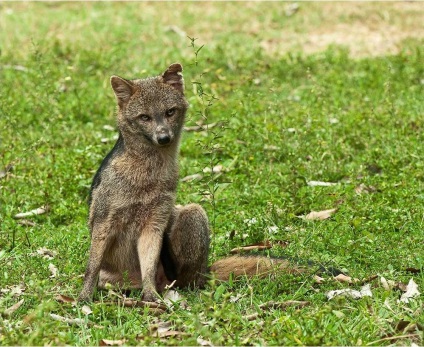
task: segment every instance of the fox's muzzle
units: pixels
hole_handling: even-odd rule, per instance
[[[165,133],[160,133],[162,134],[157,135],[157,141],[159,145],[165,145],[170,143],[171,141],[171,136]]]

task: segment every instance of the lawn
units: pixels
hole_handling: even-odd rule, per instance
[[[411,279],[424,291],[424,150],[424,33],[421,25],[424,11],[420,3],[337,3],[225,2],[49,3],[0,3],[0,205],[0,345],[356,345],[423,344],[424,316],[422,294],[407,301],[399,301]],[[93,175],[114,142],[116,102],[108,81],[112,74],[135,79],[159,74],[174,61],[183,64],[187,98],[191,105],[180,153],[179,203],[199,202],[207,210],[212,229],[210,263],[228,255],[233,248],[266,241],[274,247],[258,252],[266,256],[287,257],[304,265],[311,261],[310,272],[300,275],[277,274],[264,278],[239,278],[224,284],[212,279],[205,289],[178,291],[184,300],[159,313],[147,307],[124,307],[116,290],[98,292],[90,306],[62,301],[78,297],[90,245],[87,223],[87,196]],[[359,289],[368,283],[372,294],[358,299],[342,296],[329,300],[325,293],[340,289]],[[315,275],[319,264],[340,269],[351,278],[351,284],[321,273],[322,282]],[[334,214],[322,220],[299,218],[312,212],[332,209]],[[45,213],[16,220],[15,215],[45,206]],[[291,300],[302,301],[304,305],[289,305]],[[183,178],[197,174],[193,181]],[[137,300],[139,292],[129,294]],[[205,129],[198,124],[213,124]]]

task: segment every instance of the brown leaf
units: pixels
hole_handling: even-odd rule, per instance
[[[317,284],[321,284],[325,282],[325,279],[317,275],[314,275],[314,279]]]
[[[163,338],[161,337],[167,337],[183,335],[187,335],[188,334],[180,331],[171,330],[172,326],[172,322],[159,321],[159,322],[150,326],[150,331],[152,336]]]
[[[358,280],[357,279],[353,279],[349,276],[347,276],[343,274],[340,274],[334,277],[333,276],[334,280],[335,280],[342,283],[347,283],[352,284],[350,283],[358,282]]]
[[[189,335],[186,333],[178,331],[171,330],[163,333],[160,333],[158,337],[162,337],[160,338],[167,337],[180,336]]]
[[[55,297],[56,301],[57,301],[61,303],[67,303],[76,304],[76,300],[70,297],[60,294]]]
[[[255,312],[257,313],[255,313],[243,316],[242,315],[242,319],[244,319],[248,321],[252,321],[258,318],[259,317],[259,313]]]
[[[393,287],[400,290],[404,292],[408,291],[407,290],[407,285],[401,282],[399,282]]]
[[[24,303],[24,299],[21,299],[21,300],[5,310],[4,313],[5,316],[10,316]]]
[[[264,309],[270,308],[277,309],[283,309],[283,310],[289,307],[302,308],[309,305],[310,303],[309,301],[305,301],[287,300],[289,301],[279,302],[269,301],[269,302],[259,305],[259,308]]]
[[[26,226],[32,227],[36,225],[36,223],[32,221],[26,219],[22,219],[16,222],[21,225]]]
[[[58,276],[58,270],[56,266],[54,264],[50,263],[48,267],[49,271],[51,272],[51,276],[48,277],[53,278],[54,278]]]
[[[119,346],[123,345],[126,341],[125,339],[121,340],[113,340],[103,339],[99,341],[99,346]]]
[[[422,271],[422,269],[412,268],[413,267],[409,267],[404,270],[407,272],[409,272],[417,274],[417,273],[421,273]]]
[[[47,205],[46,205],[39,208],[26,212],[16,214],[13,218],[18,219],[22,219],[31,216],[36,215],[40,215],[45,213],[49,211],[50,209],[51,208]]]
[[[412,339],[413,338],[419,338],[420,336],[420,334],[407,334],[405,335],[389,336],[378,340],[367,343],[367,346],[376,345],[382,345],[381,342],[395,340],[400,340],[406,338]]]
[[[377,192],[377,188],[376,188],[373,186],[366,186],[365,184],[361,183],[359,186],[355,187],[355,191],[358,195],[366,193],[365,194],[373,193]]]
[[[423,332],[424,328],[421,324],[417,323],[413,323],[409,321],[401,320],[396,324],[395,329],[396,331],[400,331],[404,333],[414,332],[418,330]]]
[[[159,315],[165,312],[166,312],[167,308],[166,305],[160,303],[152,302],[148,302],[139,300],[135,300],[128,298],[124,298],[123,300],[115,301],[104,301],[103,303],[110,306],[115,305],[122,305],[125,307],[148,307],[150,312],[153,314],[157,314]]]
[[[336,209],[331,209],[316,212],[318,211],[313,211],[306,215],[302,216],[298,216],[299,218],[307,220],[324,220],[329,218],[338,210]]]
[[[356,279],[353,280],[354,283],[358,283],[359,285],[363,285],[370,282],[375,281],[373,280],[378,279],[378,275],[372,275],[368,277],[359,281]]]

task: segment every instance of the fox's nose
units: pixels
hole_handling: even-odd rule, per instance
[[[170,143],[171,137],[167,134],[160,134],[157,136],[157,140],[160,145],[164,145]]]

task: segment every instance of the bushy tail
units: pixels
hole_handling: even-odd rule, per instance
[[[254,276],[264,277],[272,274],[279,274],[283,273],[288,274],[294,274],[305,273],[308,268],[303,266],[300,266],[286,259],[270,258],[263,256],[232,256],[217,261],[210,267],[210,271],[214,276],[217,279],[225,281],[229,280],[232,273],[234,277],[245,276],[251,277]]]

